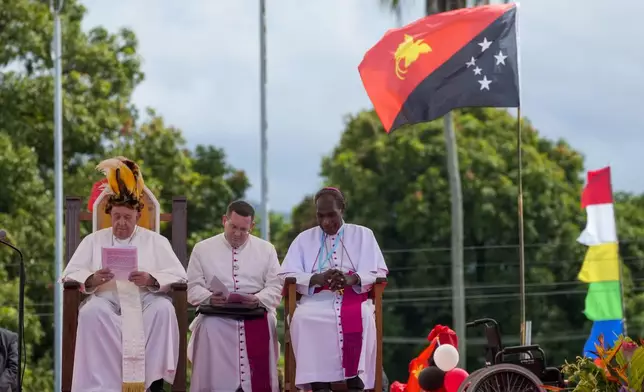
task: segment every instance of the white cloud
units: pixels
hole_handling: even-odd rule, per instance
[[[85,26],[103,25],[113,31],[122,26],[132,27],[139,38],[146,80],[134,93],[137,105],[155,107],[170,123],[183,129],[190,144],[207,143],[224,147],[232,164],[246,170],[255,186],[249,196],[256,201],[259,197],[259,20],[257,1],[251,0],[219,1],[208,0],[179,2],[167,0],[86,0],[89,12]],[[637,111],[644,87],[644,80],[640,77],[644,56],[638,42],[639,16],[644,10],[644,2],[632,0],[617,7],[604,1],[572,0],[525,0],[520,7],[522,65],[523,111],[544,134],[553,138],[564,137],[587,155],[589,168],[612,162],[616,187],[624,189],[643,189],[631,168],[644,165],[644,156],[637,149],[642,121]],[[394,23],[394,18],[377,1],[317,0],[268,0],[267,5],[269,167],[271,207],[285,211],[321,184],[318,176],[320,158],[334,147],[342,131],[344,115],[371,106],[359,80],[357,67],[363,55]],[[408,22],[421,16],[423,1],[414,1],[404,13]]]
[[[552,0],[533,0],[521,4],[522,78],[526,113],[543,134],[553,138],[564,138],[586,155],[586,168],[593,169],[612,164],[614,185],[617,189],[641,191],[643,187],[633,168],[643,166],[644,160],[638,146],[642,141],[641,130],[643,121],[638,112],[644,89],[644,79],[640,76],[643,69],[644,53],[638,50],[637,17],[644,11],[644,3],[633,0],[616,6],[607,2],[572,0],[564,2]]]

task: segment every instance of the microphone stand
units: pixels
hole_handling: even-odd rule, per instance
[[[25,280],[26,275],[23,254],[19,249],[10,243],[0,236],[0,242],[16,251],[20,257],[19,280],[19,295],[18,318],[18,364],[17,387],[17,392],[22,392],[22,378],[24,374],[22,367],[24,331],[24,306]]]

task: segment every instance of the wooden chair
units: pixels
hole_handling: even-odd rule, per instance
[[[174,252],[186,268],[188,260],[187,253],[187,201],[185,197],[174,197],[172,203],[172,214],[161,214],[159,203],[146,186],[144,200],[145,206],[138,224],[143,227],[160,232],[160,222],[171,222],[172,237],[171,241]],[[62,357],[62,392],[71,392],[79,307],[84,296],[80,291],[80,284],[75,282],[65,282],[63,298],[63,334]],[[93,221],[93,232],[111,225],[110,216],[104,213],[104,207],[107,200],[104,193],[97,198],[93,208],[93,213],[82,211],[81,197],[66,197],[65,208],[66,258],[68,263],[80,242],[80,221]],[[187,285],[182,283],[172,285],[171,294],[177,317],[179,329],[179,359],[174,383],[172,387],[172,392],[186,392],[187,340],[188,325],[187,302]]]
[[[290,336],[290,320],[295,312],[297,302],[301,296],[296,290],[296,280],[293,276],[285,279],[284,290],[285,295],[284,298],[285,303],[284,310],[284,342],[285,346],[284,357],[284,391],[296,392],[295,379],[296,366],[294,354]],[[369,293],[369,298],[373,300],[375,307],[375,318],[377,337],[377,343],[376,366],[374,392],[381,392],[383,384],[383,324],[382,301],[383,292],[387,282],[387,278],[378,278],[372,289]]]

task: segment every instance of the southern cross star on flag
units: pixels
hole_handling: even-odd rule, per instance
[[[517,4],[501,4],[462,9],[428,16],[399,29],[389,30],[379,42],[367,52],[358,68],[365,89],[386,131],[390,132],[404,125],[431,121],[445,115],[453,109],[468,107],[519,107],[520,102],[516,21]]]

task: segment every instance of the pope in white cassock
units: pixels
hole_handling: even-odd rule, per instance
[[[137,226],[143,205],[142,201],[144,185],[138,165],[124,157],[118,157],[101,162],[97,168],[107,175],[106,191],[109,195],[105,210],[111,217],[111,227],[87,235],[82,241],[63,272],[63,281],[75,281],[81,283],[81,290],[90,296],[82,303],[79,312],[72,385],[72,392],[142,392],[146,390],[153,392],[163,391],[163,380],[173,383],[179,355],[179,330],[174,308],[170,298],[166,293],[173,283],[186,281],[185,270],[173,251],[168,240],[156,232]],[[138,271],[130,272],[129,280],[117,280],[110,269],[103,268],[102,247],[136,247],[138,262]]]
[[[368,299],[368,293],[378,277],[385,277],[388,272],[382,253],[372,231],[366,227],[344,223],[345,198],[337,188],[324,188],[315,195],[318,226],[300,233],[290,246],[281,267],[280,278],[295,277],[297,282],[297,291],[301,296],[290,324],[290,332],[296,363],[296,386],[301,389],[317,391],[330,391],[330,383],[346,381],[349,391],[355,391],[375,388],[376,344],[375,310],[372,300]]]
[[[280,304],[282,287],[278,276],[279,264],[275,247],[268,242],[249,234],[253,227],[254,208],[244,201],[236,201],[230,204],[223,218],[224,233],[210,238],[196,244],[192,252],[187,270],[188,280],[188,301],[194,305],[222,305],[227,302],[227,297],[211,285],[214,276],[230,294],[238,295],[241,302],[251,306],[259,306],[265,309],[264,317],[242,320],[202,314],[197,316],[190,327],[192,333],[188,348],[188,357],[192,363],[191,392],[278,392],[277,362],[279,357],[279,345],[276,332],[276,307]]]

